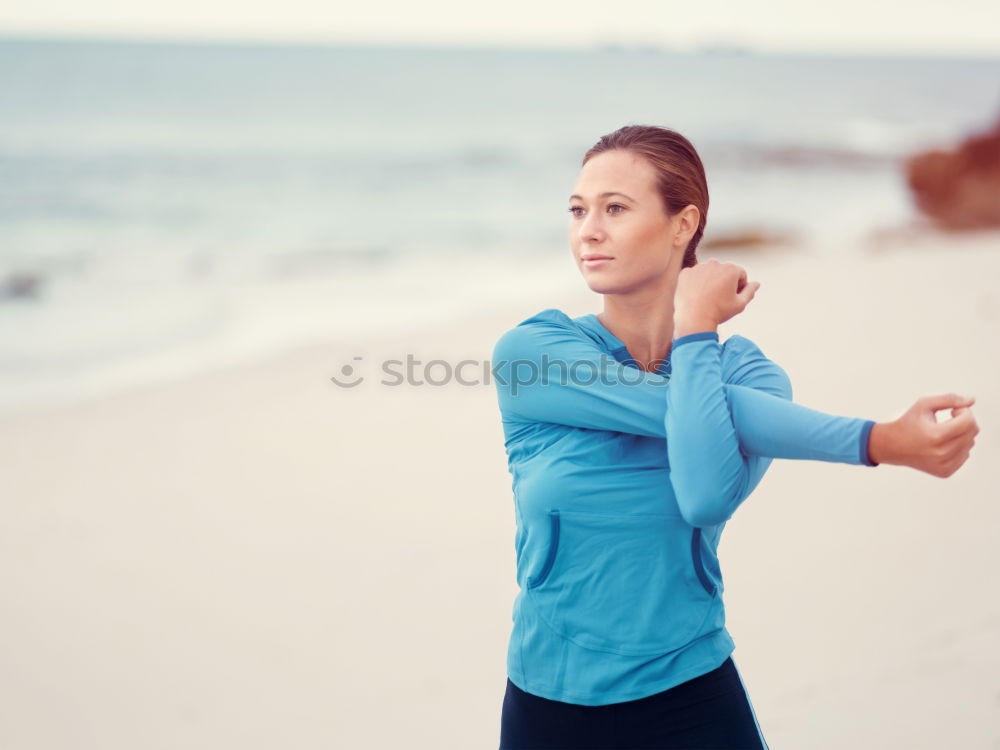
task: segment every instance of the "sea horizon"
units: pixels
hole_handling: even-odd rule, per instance
[[[0,86],[8,102],[0,131],[0,391],[0,407],[77,391],[82,383],[138,382],[170,368],[196,370],[350,333],[498,302],[543,278],[566,255],[566,200],[585,150],[602,134],[637,121],[674,128],[692,140],[705,162],[711,196],[704,242],[757,233],[808,251],[862,259],[870,233],[919,222],[901,170],[905,157],[922,149],[948,147],[1000,117],[1000,60],[870,58],[633,49],[428,48],[331,44],[18,38],[0,35]],[[441,282],[458,262],[480,283]]]

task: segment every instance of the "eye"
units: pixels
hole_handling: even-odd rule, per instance
[[[608,211],[614,215],[618,214],[625,210],[628,208],[620,204],[608,204]],[[582,207],[576,206],[572,206],[568,208],[568,212],[574,217],[579,218],[584,210]],[[620,209],[620,211],[616,211],[611,209]]]

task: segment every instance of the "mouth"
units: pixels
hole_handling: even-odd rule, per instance
[[[603,265],[609,262],[613,259],[611,256],[596,254],[586,254],[581,257],[582,265],[587,268],[595,268]]]

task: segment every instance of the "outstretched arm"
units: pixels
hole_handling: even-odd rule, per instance
[[[671,377],[665,419],[671,483],[683,515],[694,526],[712,526],[730,519],[738,506],[753,492],[774,458],[812,459],[875,466],[867,451],[869,433],[875,423],[871,420],[831,415],[793,403],[790,381],[782,368],[764,356],[752,342],[742,336],[732,336],[726,346],[739,346],[740,365],[731,377],[733,384],[723,383],[722,350],[716,331],[684,335],[673,342],[671,353]]]
[[[676,383],[678,369],[695,373],[687,361],[671,362],[676,372],[669,378],[622,365],[599,348],[597,344],[555,317],[539,315],[506,332],[494,346],[492,368],[502,419],[514,430],[541,422],[667,438],[668,394]],[[822,460],[854,464],[864,463],[858,449],[862,420],[828,415],[791,402],[780,394],[791,385],[778,366],[749,356],[736,375],[746,385],[723,383],[727,416],[731,412],[735,435],[747,454],[777,457]],[[698,401],[713,403],[715,410],[723,403],[710,394],[716,387],[712,379],[691,378],[688,387]],[[690,346],[692,356],[706,345],[692,340],[683,345],[678,338],[676,356]],[[780,421],[796,413],[792,431]],[[827,419],[827,429],[816,429],[816,418]],[[854,426],[853,442],[845,438]]]

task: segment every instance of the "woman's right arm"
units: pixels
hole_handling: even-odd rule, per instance
[[[577,427],[667,438],[668,377],[622,365],[572,328],[544,318],[530,319],[503,334],[494,347],[492,367],[502,419],[509,423],[547,422]],[[734,448],[737,438],[745,453],[776,458],[806,459],[855,464],[867,463],[858,448],[859,434],[867,420],[832,415],[787,401],[772,372],[760,366],[740,381],[754,385],[723,384],[725,402],[712,399],[709,412],[699,414],[705,419],[724,409],[735,427]],[[684,378],[685,398],[702,399],[712,388],[712,378]],[[693,352],[707,349],[703,342],[694,341],[678,348]]]
[[[576,331],[549,319],[530,319],[501,335],[493,350],[492,368],[502,419],[509,424],[542,422],[665,438],[669,378],[622,365]],[[759,388],[727,383],[723,385],[736,436],[744,453],[774,458],[821,460],[858,465],[868,463],[860,449],[862,432],[871,420],[835,416],[783,399],[761,374]],[[938,476],[948,476],[963,463],[979,431],[969,407],[974,401],[951,395],[919,399],[904,416],[892,422],[871,425],[867,456],[872,466],[881,463],[909,466]],[[938,424],[933,411],[951,407],[954,419]]]

